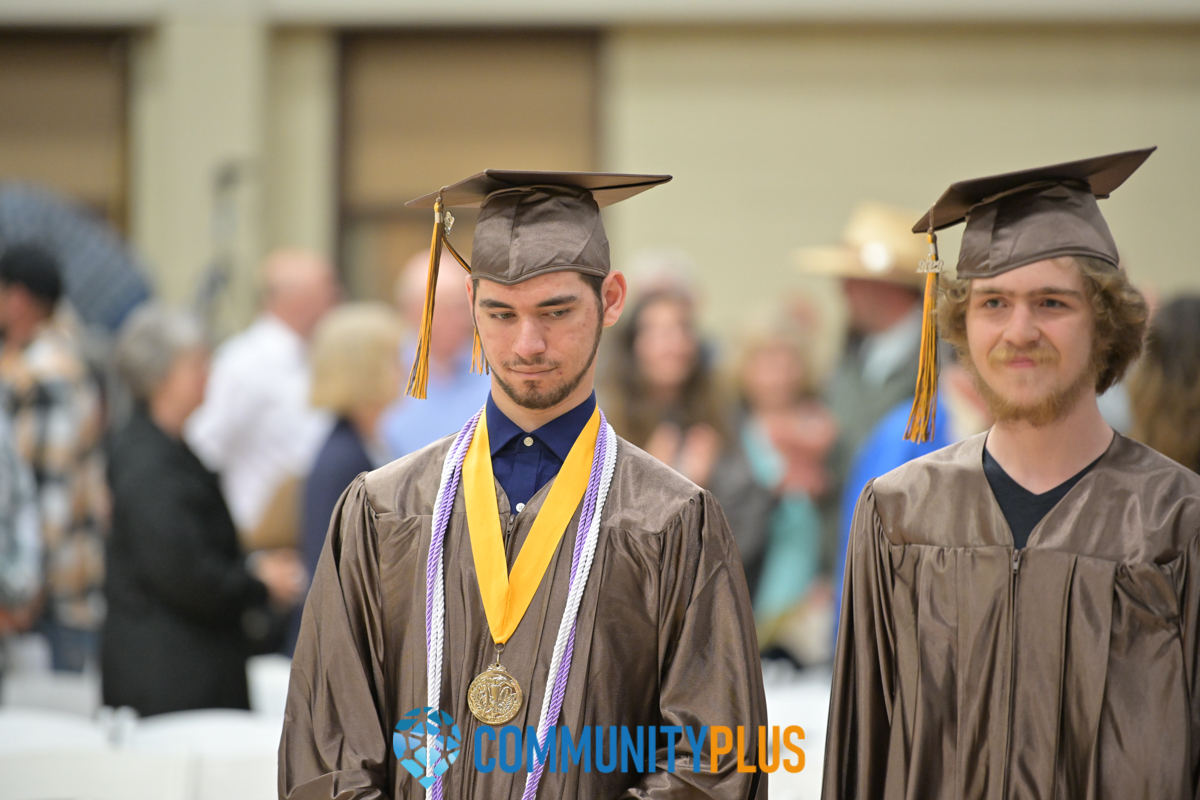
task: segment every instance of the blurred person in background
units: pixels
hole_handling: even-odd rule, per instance
[[[277,647],[285,629],[286,615],[303,591],[305,572],[293,550],[259,552],[248,567],[217,477],[206,468],[182,438],[185,423],[204,398],[209,356],[201,324],[189,316],[149,304],[134,312],[122,330],[117,347],[116,362],[136,405],[129,421],[111,440],[109,479],[113,497],[113,529],[108,549],[107,615],[102,648],[102,692],[105,705],[132,707],[143,715],[212,707],[249,708],[245,663],[248,655]]]
[[[720,393],[710,353],[697,332],[694,294],[681,286],[662,286],[648,291],[635,301],[628,321],[618,335],[608,361],[609,374],[601,400],[617,433],[673,468],[698,485],[707,488],[723,449],[729,440],[727,410]]]
[[[285,249],[270,253],[263,265],[263,309],[257,320],[246,330],[228,339],[215,353],[204,402],[189,421],[184,435],[194,452],[218,475],[233,518],[245,541],[256,546],[297,545],[299,537],[299,481],[307,472],[332,423],[327,414],[311,407],[308,341],[319,320],[339,301],[339,288],[332,266],[322,256],[301,250]]]
[[[407,455],[458,429],[462,420],[468,418],[484,405],[491,383],[486,375],[473,373],[471,367],[474,326],[469,306],[462,290],[463,269],[450,256],[444,254],[440,262],[435,300],[437,312],[432,321],[427,396],[428,402],[421,402],[402,397],[389,408],[381,423],[383,439],[391,459]],[[396,281],[396,303],[410,331],[414,333],[421,328],[430,254],[422,252],[409,259]],[[414,334],[411,344],[402,348],[406,376],[417,339]]]
[[[25,632],[32,626],[38,606],[37,599],[42,583],[42,542],[35,484],[32,473],[18,452],[8,415],[0,409],[0,641],[8,634]],[[4,650],[0,647],[0,672],[7,667]]]
[[[628,321],[618,334],[607,361],[608,379],[600,402],[613,411],[609,418],[616,432],[701,487],[709,489],[724,510],[738,548],[751,598],[755,598],[769,540],[768,532],[780,499],[773,481],[763,485],[732,427],[732,414],[718,373],[713,364],[712,351],[696,330],[696,293],[669,271],[658,276],[634,304]],[[796,430],[785,432],[786,425],[778,424],[775,431],[792,440]]]
[[[402,379],[399,350],[404,328],[399,318],[389,307],[375,303],[350,303],[333,310],[319,325],[312,340],[312,406],[327,410],[336,417],[336,423],[318,453],[304,486],[303,509],[303,553],[308,574],[314,574],[337,501],[356,476],[382,466],[387,460],[379,435],[379,421],[384,411],[400,393]]]
[[[801,664],[822,659],[831,615],[828,589],[818,590],[821,567],[821,520],[812,499],[825,493],[828,483],[824,460],[837,435],[836,421],[816,396],[817,389],[805,336],[794,321],[761,315],[767,321],[754,326],[743,336],[734,373],[740,406],[734,453],[725,459],[713,486],[731,499],[722,503],[732,528],[748,543],[741,554],[753,595],[760,647],[766,652],[781,652]],[[766,515],[744,516],[744,511],[760,505],[755,496],[765,496]],[[816,618],[820,635],[806,637],[804,632]],[[803,643],[808,637],[824,645],[821,653]]]
[[[824,388],[824,400],[838,422],[839,436],[827,459],[831,487],[818,504],[822,519],[822,562],[828,571],[836,560],[842,522],[839,501],[855,458],[865,438],[884,415],[897,404],[912,399],[919,365],[924,275],[915,272],[926,252],[925,240],[911,233],[911,225],[920,213],[868,200],[856,205],[837,244],[802,248],[796,252],[798,268],[806,274],[839,279],[845,303],[848,324],[843,349]]]
[[[911,233],[911,224],[921,213],[867,201],[856,206],[838,244],[832,246],[803,248],[797,252],[799,266],[804,273],[835,277],[840,279],[848,316],[848,330],[843,352],[826,387],[825,400],[838,420],[840,436],[829,462],[834,481],[839,489],[861,444],[877,422],[898,403],[912,397],[918,369],[924,275],[915,271],[925,254],[924,239]]]
[[[18,451],[35,476],[43,549],[45,594],[37,628],[48,640],[54,670],[80,671],[96,659],[99,628],[104,618],[104,542],[108,521],[108,499],[103,480],[103,457],[99,447],[103,423],[103,413],[97,389],[74,342],[54,321],[55,310],[64,290],[59,265],[49,253],[31,244],[8,247],[0,257],[0,321],[5,333],[0,357],[0,382]]]
[[[1200,296],[1190,295],[1177,298],[1160,307],[1151,319],[1150,332],[1142,357],[1128,383],[1133,422],[1132,437],[1151,447],[1191,470],[1200,472]]]

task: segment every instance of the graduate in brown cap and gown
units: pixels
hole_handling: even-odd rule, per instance
[[[973,373],[996,421],[991,430],[911,462],[867,484],[857,507],[848,558],[825,761],[824,798],[1071,798],[1196,798],[1200,750],[1200,477],[1104,424],[1095,396],[1115,382],[1140,352],[1147,322],[1146,303],[1120,266],[1117,249],[1097,204],[1146,161],[1153,148],[954,184],[915,227],[934,244],[926,268],[937,269],[935,230],[966,220],[956,280],[942,280],[938,323]],[[930,432],[935,360],[926,357],[909,434],[918,440]]]
[[[293,664],[279,764],[279,796],[293,799],[442,798],[766,798],[766,774],[738,769],[758,762],[756,735],[721,755],[712,773],[708,742],[695,754],[685,735],[674,740],[674,772],[668,770],[667,736],[660,732],[641,769],[603,771],[575,766],[502,770],[496,737],[475,738],[480,725],[513,726],[542,738],[552,725],[568,726],[577,740],[584,726],[744,726],[751,733],[767,720],[752,610],[737,552],[721,510],[710,494],[615,435],[598,410],[593,391],[594,361],[602,330],[618,320],[625,298],[625,278],[611,269],[599,208],[668,181],[670,176],[488,171],[409,204],[436,210],[425,325],[408,390],[422,397],[436,273],[444,246],[470,273],[465,285],[476,320],[478,362],[490,368],[492,390],[486,406],[456,434],[356,479],[338,502],[308,600]],[[444,711],[460,726],[461,756],[447,771],[411,774],[393,747],[393,728],[422,707]],[[450,207],[480,207],[470,267],[449,245]],[[477,755],[492,771],[476,770]]]

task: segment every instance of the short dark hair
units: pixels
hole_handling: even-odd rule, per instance
[[[591,288],[597,300],[599,306],[603,311],[603,302],[602,287],[606,276],[595,275],[588,273],[576,272]],[[472,275],[472,280],[473,292],[477,295],[480,278]]]
[[[17,244],[5,248],[0,258],[0,285],[19,285],[25,288],[29,293],[52,309],[57,303],[63,292],[61,272],[57,259],[46,250],[38,246],[29,244]]]
[[[1144,296],[1129,280],[1126,271],[1097,258],[1072,256],[1082,275],[1086,295],[1095,318],[1095,335],[1092,358],[1096,373],[1096,392],[1101,394],[1120,381],[1129,367],[1141,353],[1148,326],[1149,310]],[[943,278],[940,282],[938,311],[941,337],[953,345],[961,358],[970,358],[966,330],[966,313],[970,297],[971,281]]]

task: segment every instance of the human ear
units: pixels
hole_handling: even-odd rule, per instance
[[[624,308],[628,290],[625,276],[619,271],[612,271],[604,280],[601,287],[601,297],[603,305],[602,323],[604,327],[610,327],[618,321]]]

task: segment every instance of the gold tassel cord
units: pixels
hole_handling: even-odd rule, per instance
[[[483,352],[480,336],[477,328],[475,328],[473,341],[471,371],[478,374],[490,374],[490,370]]]
[[[442,240],[443,245],[452,256],[469,274],[472,271],[469,265],[451,244],[447,236],[443,235]]]
[[[417,348],[410,374],[406,394],[417,399],[426,399],[429,371],[429,352],[437,282],[443,238],[442,226],[443,206],[440,196],[435,202],[435,218],[431,246],[425,301]]]
[[[938,384],[938,338],[936,304],[937,300],[938,278],[942,265],[937,253],[936,234],[930,229],[928,236],[930,250],[928,258],[921,262],[920,270],[926,272],[918,377],[913,404],[904,438],[915,443],[922,443],[931,440],[935,431]]]

